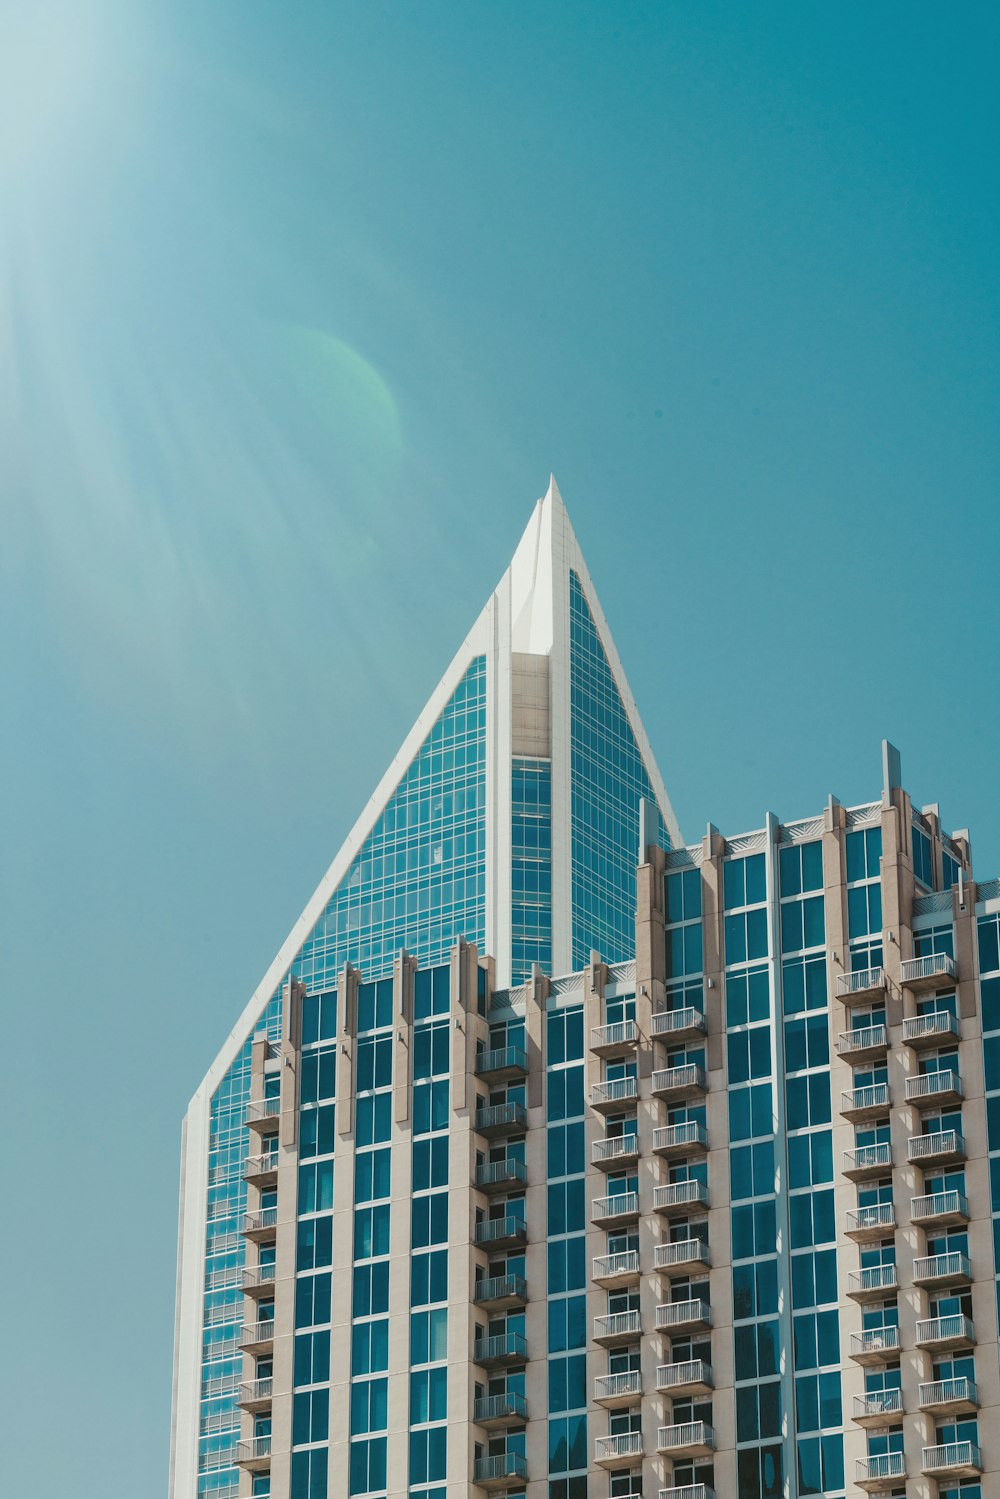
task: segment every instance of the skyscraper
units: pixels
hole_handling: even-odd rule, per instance
[[[537,1499],[721,1499],[874,1493],[934,1499],[991,1499],[1000,1489],[997,1245],[1000,1241],[1000,882],[975,883],[967,834],[943,832],[937,807],[914,807],[887,744],[877,799],[851,808],[831,797],[816,816],[683,845],[586,569],[554,485],[538,507],[508,570],[194,1099],[185,1125],[171,1499],[256,1494],[295,1499],[456,1499],[488,1493]]]

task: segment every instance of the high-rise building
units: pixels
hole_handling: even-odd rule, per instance
[[[915,808],[901,785],[898,754],[885,744],[879,799],[847,809],[831,797],[817,816],[684,846],[581,555],[554,484],[538,506],[508,570],[194,1098],[185,1123],[170,1499],[271,1495],[278,1499],[607,1499],[791,1499],[871,1493],[935,1499],[994,1499],[1000,1492],[997,1268],[1000,1263],[1000,882],[974,882],[967,834],[942,832],[937,807]]]

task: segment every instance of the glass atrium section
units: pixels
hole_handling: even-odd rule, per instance
[[[599,950],[606,962],[622,962],[632,954],[640,800],[658,803],[577,574],[570,571],[570,646],[571,710],[573,967],[579,969],[589,961],[590,950]],[[658,814],[658,840],[663,847],[670,846],[666,830]]]
[[[515,758],[512,763],[512,864],[511,868],[512,932],[512,985],[519,985],[529,979],[533,963],[538,963],[546,973],[551,971],[552,914],[551,835],[551,763],[545,759]]]

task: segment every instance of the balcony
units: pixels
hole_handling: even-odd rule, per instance
[[[855,1481],[857,1486],[869,1492],[875,1492],[895,1486],[905,1480],[906,1475],[904,1454],[900,1452],[884,1454],[856,1460],[856,1474]]]
[[[686,1155],[693,1150],[708,1151],[708,1134],[704,1125],[695,1121],[685,1121],[680,1123],[659,1127],[654,1130],[653,1151],[665,1157]]]
[[[923,1412],[939,1415],[961,1415],[974,1413],[979,1407],[978,1391],[975,1382],[967,1376],[919,1384],[918,1390],[918,1405]]]
[[[914,1260],[913,1279],[916,1285],[932,1289],[968,1285],[972,1283],[971,1263],[967,1255],[957,1250],[946,1253],[924,1257],[919,1257]]]
[[[895,1264],[867,1267],[849,1276],[847,1296],[860,1303],[885,1299],[897,1291],[898,1287],[897,1269]]]
[[[269,1468],[271,1456],[271,1435],[266,1435],[240,1441],[236,1444],[235,1460],[237,1465],[249,1471],[261,1471]]]
[[[512,1158],[502,1160],[483,1162],[476,1166],[475,1187],[488,1195],[505,1191],[525,1185],[527,1181],[527,1169],[523,1160]]]
[[[841,1111],[842,1116],[850,1120],[862,1120],[886,1114],[891,1106],[888,1083],[879,1083],[843,1092]]]
[[[870,1177],[884,1175],[892,1169],[893,1160],[891,1143],[887,1141],[870,1145],[862,1146],[844,1153],[844,1175],[855,1181],[862,1180]]]
[[[956,1164],[965,1159],[966,1153],[964,1138],[958,1129],[950,1128],[911,1136],[908,1141],[907,1156],[909,1162],[923,1167],[941,1165]]]
[[[903,1022],[903,1039],[905,1043],[915,1048],[934,1046],[959,1036],[959,1027],[955,1016],[945,1010],[930,1014],[907,1018]]]
[[[685,1275],[700,1266],[711,1266],[711,1257],[709,1248],[701,1239],[693,1237],[682,1240],[659,1243],[654,1248],[654,1269],[669,1277]]]
[[[507,1215],[500,1217],[484,1219],[475,1224],[474,1241],[477,1246],[496,1250],[524,1246],[528,1240],[525,1220],[518,1215]]]
[[[859,1243],[878,1240],[892,1233],[896,1227],[894,1203],[880,1203],[848,1211],[846,1215],[845,1228],[845,1235]]]
[[[970,1347],[975,1344],[975,1333],[972,1319],[962,1314],[955,1314],[946,1316],[920,1320],[916,1324],[916,1346],[937,1352]]]
[[[979,1475],[982,1471],[981,1453],[977,1444],[970,1441],[956,1442],[922,1448],[921,1471],[928,1476],[959,1479]]]
[[[591,1031],[591,1051],[601,1057],[607,1058],[622,1057],[635,1051],[639,1038],[638,1027],[633,1019],[605,1025],[593,1027]]]
[[[475,1065],[476,1075],[494,1082],[520,1080],[526,1077],[528,1070],[527,1056],[523,1048],[515,1046],[506,1046],[483,1051],[477,1055]]]
[[[901,965],[900,981],[902,986],[916,992],[920,992],[954,987],[957,981],[957,967],[953,958],[947,954],[939,953],[917,958],[905,959]]]
[[[711,1487],[703,1483],[692,1484],[658,1489],[658,1499],[716,1499],[715,1492]]]
[[[473,1300],[476,1305],[499,1309],[522,1306],[528,1302],[527,1282],[524,1277],[516,1274],[510,1274],[501,1276],[484,1278],[475,1282]]]
[[[964,1088],[959,1072],[951,1067],[943,1070],[909,1077],[905,1083],[905,1101],[918,1108],[945,1106],[960,1103],[964,1096]]]
[[[686,1063],[681,1065],[655,1070],[652,1075],[651,1092],[659,1098],[678,1099],[704,1094],[707,1088],[706,1071],[700,1064]]]
[[[520,1452],[509,1452],[475,1458],[473,1468],[473,1484],[488,1490],[505,1488],[511,1480],[527,1480],[527,1459]]]
[[[701,1208],[707,1208],[709,1200],[708,1188],[703,1182],[691,1180],[659,1185],[654,1190],[653,1206],[655,1211],[666,1216],[684,1216]]]
[[[476,1340],[473,1355],[474,1362],[486,1368],[500,1368],[527,1362],[527,1344],[523,1333],[510,1332]]]
[[[715,1449],[714,1429],[704,1421],[695,1421],[659,1427],[657,1434],[657,1452],[676,1458],[690,1457],[694,1458],[710,1456]]]
[[[501,1428],[511,1424],[519,1424],[527,1420],[527,1401],[523,1394],[515,1392],[505,1392],[475,1399],[473,1414],[474,1423],[489,1429]]]
[[[630,1342],[638,1338],[641,1333],[640,1313],[638,1309],[628,1310],[595,1317],[593,1337],[594,1341],[604,1346],[613,1346]]]
[[[606,1113],[613,1112],[638,1099],[638,1083],[636,1077],[623,1077],[593,1084],[591,1092],[591,1106],[599,1112]]]
[[[639,1203],[638,1192],[628,1191],[618,1194],[594,1199],[592,1203],[592,1220],[596,1225],[609,1228],[639,1221]]]
[[[884,994],[886,986],[884,968],[876,967],[838,975],[836,982],[836,996],[848,1005],[859,1004],[872,1001]]]
[[[268,1207],[254,1210],[245,1213],[243,1219],[242,1233],[247,1238],[256,1242],[273,1238],[276,1230],[277,1222],[277,1207]]]
[[[246,1105],[245,1120],[245,1126],[259,1133],[270,1132],[277,1129],[279,1120],[280,1108],[280,1097],[252,1100]]]
[[[259,1188],[277,1185],[278,1155],[277,1150],[259,1154],[251,1155],[244,1161],[241,1174],[244,1180],[255,1185]]]
[[[900,1422],[903,1416],[903,1403],[901,1389],[889,1389],[854,1397],[853,1420],[862,1427],[879,1427]]]
[[[273,1348],[275,1324],[273,1318],[264,1321],[260,1321],[242,1326],[239,1342],[239,1347],[245,1351],[257,1354],[272,1352]]]
[[[596,1140],[592,1144],[592,1163],[602,1169],[609,1170],[637,1162],[639,1155],[637,1134],[630,1133]]]
[[[251,1412],[263,1409],[270,1405],[272,1400],[273,1384],[271,1377],[242,1382],[239,1386],[238,1397],[238,1405],[243,1409]]]
[[[850,1348],[850,1357],[856,1362],[864,1366],[874,1366],[893,1361],[897,1358],[900,1350],[899,1328],[887,1326],[869,1329],[851,1335]]]
[[[639,1255],[638,1250],[630,1250],[593,1258],[592,1265],[592,1280],[601,1287],[612,1288],[623,1287],[637,1282],[640,1274]]]
[[[657,1012],[652,1018],[652,1033],[655,1038],[678,1042],[696,1038],[706,1033],[706,1021],[702,1012],[693,1007],[687,1007],[679,1010]]]
[[[704,1396],[710,1394],[714,1387],[714,1378],[711,1366],[703,1359],[697,1359],[660,1365],[657,1369],[656,1388],[659,1393],[675,1398],[691,1395]]]
[[[888,1047],[888,1033],[884,1023],[843,1032],[838,1036],[837,1049],[838,1055],[845,1060],[854,1061],[875,1058],[886,1054]]]
[[[245,1294],[251,1295],[272,1294],[276,1279],[276,1265],[271,1263],[242,1268],[240,1275],[241,1288]]]
[[[674,1336],[690,1333],[699,1333],[708,1331],[711,1326],[711,1309],[707,1301],[699,1297],[681,1301],[658,1304],[655,1311],[655,1322],[656,1330]]]
[[[948,1190],[943,1192],[911,1198],[911,1222],[916,1225],[942,1227],[967,1223],[969,1219],[968,1203],[964,1194],[956,1190]]]
[[[499,1138],[507,1135],[525,1132],[527,1125],[527,1113],[524,1105],[518,1102],[507,1102],[478,1108],[475,1115],[475,1131],[486,1138]]]
[[[622,1372],[596,1376],[594,1388],[594,1403],[610,1408],[630,1405],[642,1396],[642,1377],[640,1369],[629,1369]]]
[[[641,1431],[629,1431],[595,1438],[594,1460],[596,1464],[606,1469],[611,1470],[630,1466],[643,1457],[643,1437]]]

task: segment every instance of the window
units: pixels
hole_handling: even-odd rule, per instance
[[[584,1054],[583,1043],[583,1006],[575,1005],[562,1010],[550,1011],[547,1016],[547,1062],[549,1067],[560,1065],[565,1062],[582,1060]]]
[[[300,1165],[298,1181],[298,1213],[300,1217],[317,1212],[329,1212],[333,1206],[333,1160],[326,1160]]]
[[[432,1368],[412,1371],[410,1377],[410,1421],[414,1426],[447,1419],[447,1366],[439,1366]]]
[[[725,917],[725,962],[730,965],[766,958],[768,954],[767,908],[761,907]]]
[[[774,1254],[776,1241],[776,1227],[775,1204],[774,1199],[732,1208],[732,1252],[733,1260],[745,1259]]]
[[[878,883],[848,887],[848,929],[850,939],[880,932],[882,927],[881,889]]]
[[[832,1303],[836,1304],[838,1300],[836,1261],[836,1250],[831,1248],[796,1254],[791,1259],[792,1279],[792,1302],[796,1310]]]
[[[794,1189],[833,1181],[833,1163],[832,1138],[829,1131],[824,1130],[813,1133],[790,1136],[788,1140],[789,1189]]]
[[[328,1323],[331,1319],[331,1274],[327,1272],[313,1275],[301,1276],[296,1280],[295,1295],[295,1328],[303,1328]]]
[[[763,1141],[754,1145],[732,1147],[730,1154],[731,1198],[735,1200],[771,1194],[775,1191],[775,1169],[773,1141]]]
[[[822,844],[818,841],[782,847],[779,852],[779,874],[782,899],[823,889]]]
[[[767,967],[760,967],[736,974],[728,974],[725,981],[726,997],[727,1026],[734,1027],[768,1019],[770,1015],[770,987]]]
[[[419,1139],[414,1141],[412,1152],[412,1192],[417,1193],[448,1185],[449,1142],[446,1135],[431,1139]]]
[[[733,1270],[734,1319],[739,1320],[775,1313],[778,1309],[777,1260],[772,1258],[735,1266]],[[771,1435],[775,1433],[768,1432],[761,1435]]]
[[[336,1046],[328,1045],[313,1051],[304,1053],[300,1061],[300,1103],[306,1105],[334,1097],[336,1090]]]
[[[307,1270],[332,1265],[332,1216],[310,1219],[297,1223],[297,1245],[296,1266],[297,1270]]]
[[[446,1021],[415,1028],[413,1034],[413,1072],[414,1080],[421,1080],[433,1076],[447,1076],[450,1066],[449,1049],[450,1030]]]
[[[382,1260],[370,1264],[355,1266],[353,1273],[353,1314],[356,1319],[388,1312],[388,1261]]]
[[[809,958],[793,958],[782,963],[782,989],[784,1014],[791,1015],[807,1010],[823,1008],[827,1005],[826,961],[824,956]]]
[[[362,1037],[357,1041],[356,1072],[355,1086],[358,1093],[391,1086],[392,1080],[392,1035]]]
[[[421,1196],[413,1197],[411,1206],[412,1248],[419,1249],[434,1244],[446,1243],[448,1230],[448,1193],[443,1191]]]
[[[447,1251],[442,1249],[423,1254],[413,1254],[411,1262],[411,1306],[416,1307],[447,1300],[448,1272],[448,1262]]]
[[[879,878],[882,847],[881,828],[874,827],[851,832],[846,835],[846,863],[848,884],[863,880]]]
[[[830,1088],[828,1071],[789,1078],[786,1083],[787,1124],[790,1131],[830,1123],[831,1119]]]
[[[364,1379],[353,1379],[351,1386],[351,1435],[358,1435],[387,1430],[387,1378]]]
[[[802,899],[794,899],[781,904],[781,943],[783,951],[790,953],[804,949],[822,946],[825,940],[825,925],[823,897],[818,896]]]
[[[301,1013],[301,1043],[304,1048],[323,1040],[333,1040],[336,1034],[337,992],[333,990],[320,994],[307,994],[303,997]]]
[[[352,1357],[351,1370],[353,1376],[361,1376],[388,1370],[388,1318],[381,1318],[376,1320],[355,1322],[352,1328]]]
[[[327,1103],[315,1108],[303,1109],[300,1118],[300,1159],[304,1160],[332,1153],[335,1147],[335,1104]]]
[[[326,1499],[328,1484],[328,1450],[325,1446],[303,1451],[293,1452],[291,1460],[291,1476],[290,1499]]]
[[[796,1449],[799,1477],[799,1492],[801,1496],[824,1494],[844,1489],[843,1437],[838,1434],[797,1439]]]
[[[699,869],[693,868],[665,876],[665,919],[668,924],[672,925],[701,918],[702,912],[701,877]]]
[[[383,1029],[392,1025],[392,1003],[393,983],[392,979],[385,979],[374,983],[364,983],[359,986],[357,994],[357,1030],[359,1034],[369,1031]]]
[[[775,1380],[759,1384],[738,1387],[736,1391],[736,1418],[738,1443],[776,1437],[780,1434],[781,1416],[780,1381]]]
[[[382,1256],[389,1254],[389,1205],[385,1203],[370,1207],[356,1208],[354,1223],[354,1260],[360,1260]]]
[[[326,1383],[329,1379],[330,1363],[330,1331],[297,1333],[294,1340],[293,1369],[293,1381],[295,1386]]]
[[[379,1095],[357,1098],[355,1106],[355,1140],[356,1148],[363,1148],[371,1145],[389,1141],[391,1134],[391,1095],[387,1092]]]
[[[745,1031],[730,1032],[727,1038],[728,1064],[728,1074],[730,1085],[754,1079],[771,1076],[771,1035],[768,1027],[761,1026]]]
[[[798,1072],[808,1068],[825,1067],[829,1065],[829,1032],[826,1012],[818,1012],[803,1018],[786,1021],[785,1027],[785,1062],[787,1072]]]
[[[727,860],[723,865],[724,885],[724,905],[727,910],[763,903],[766,899],[766,880],[765,855],[761,853],[742,859]]]
[[[438,1308],[420,1312],[414,1312],[411,1316],[411,1365],[421,1365],[445,1360],[447,1356],[447,1308]]]
[[[296,1446],[328,1440],[329,1431],[330,1390],[326,1387],[316,1390],[295,1392],[293,1397],[292,1444]]]
[[[441,965],[434,968],[419,970],[414,975],[413,1001],[414,1005],[414,1021],[419,1022],[435,1015],[448,1015],[450,1007],[450,965]]]
[[[353,1440],[350,1449],[350,1495],[383,1491],[386,1486],[386,1437]]]
[[[929,890],[933,887],[933,876],[932,847],[930,838],[914,824],[913,829],[913,861],[915,878]]]
[[[729,1132],[731,1141],[740,1141],[759,1136],[774,1134],[774,1123],[771,1086],[769,1082],[731,1089],[729,1093]]]
[[[832,1189],[799,1194],[789,1197],[791,1249],[832,1242],[835,1238],[834,1194]]]

